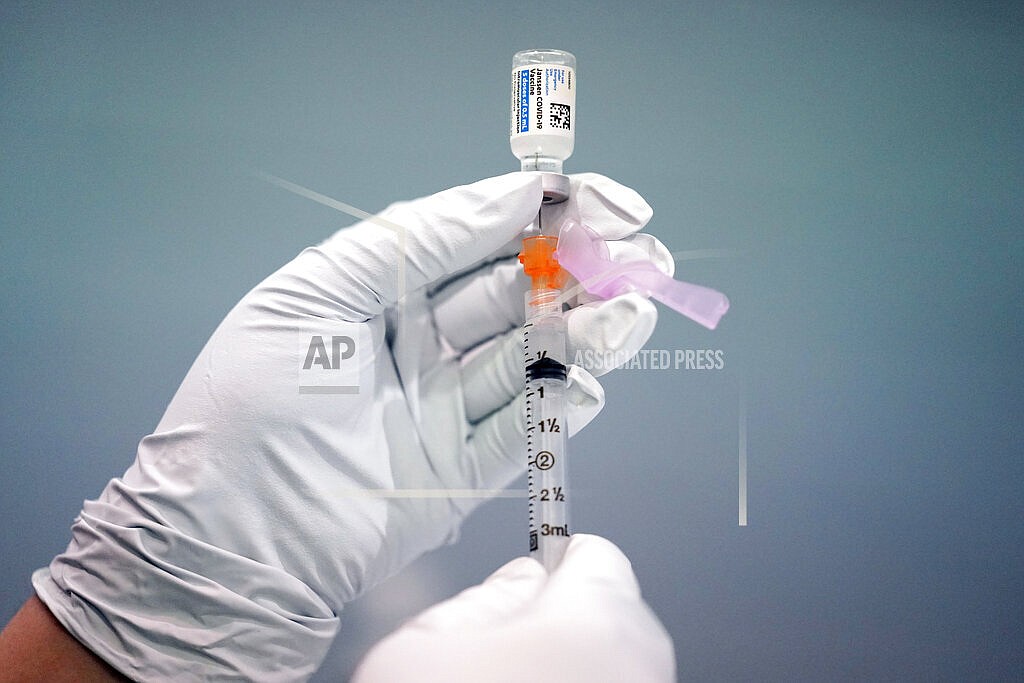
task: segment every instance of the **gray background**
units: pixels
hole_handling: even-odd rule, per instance
[[[722,349],[727,367],[717,371],[622,371],[605,379],[609,406],[573,446],[574,528],[608,536],[631,556],[646,597],[672,634],[684,680],[999,679],[1024,671],[1024,575],[1021,422],[1024,17],[1019,2],[559,3],[492,6],[256,3],[3,3],[0,7],[0,249],[2,255],[0,399],[0,620],[7,620],[29,593],[29,573],[63,548],[79,504],[127,466],[210,332],[240,295],[294,254],[353,220],[253,178],[248,169],[270,172],[368,210],[517,167],[507,144],[507,77],[513,52],[530,46],[572,50],[579,60],[578,149],[566,169],[599,171],[639,190],[656,209],[650,229],[674,250],[732,249],[734,257],[682,262],[679,275],[726,290],[734,308],[714,334],[664,311],[650,349]],[[483,506],[456,546],[434,553],[345,611],[341,635],[316,680],[345,678],[365,648],[410,613],[470,585],[524,549],[524,502],[502,499]],[[737,447],[745,424],[749,451],[749,527],[737,526]]]

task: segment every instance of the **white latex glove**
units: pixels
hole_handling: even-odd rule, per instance
[[[72,634],[120,671],[141,679],[237,676],[254,680],[302,680],[316,670],[337,630],[343,604],[397,571],[422,553],[456,537],[462,518],[491,491],[504,487],[524,469],[521,325],[524,285],[507,247],[536,215],[542,199],[539,178],[512,173],[390,207],[379,217],[340,231],[318,247],[308,249],[247,294],[219,326],[191,368],[154,433],[140,442],[136,461],[121,479],[112,479],[98,500],[85,502],[67,551],[33,577],[37,593]],[[634,352],[645,342],[655,323],[655,307],[635,294],[579,308],[570,321],[570,343],[577,348]],[[638,194],[598,175],[575,181],[576,195],[586,195],[591,228],[629,241],[652,214]],[[577,429],[601,409],[604,394],[592,376],[575,367],[570,372],[570,429]]]
[[[481,584],[424,611],[376,645],[361,662],[352,683],[483,681],[491,683],[589,683],[594,682],[664,683],[675,680],[674,648],[666,630],[642,598],[629,561],[616,546],[602,537],[578,534],[573,536],[561,563],[550,576],[538,561],[522,556],[505,565]]]

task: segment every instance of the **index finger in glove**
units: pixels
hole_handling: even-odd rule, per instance
[[[443,191],[427,197],[393,205],[377,216],[340,231],[319,246],[308,249],[284,269],[286,274],[298,278],[302,291],[311,291],[317,299],[326,299],[344,319],[365,320],[376,316],[403,296],[480,260],[504,246],[535,218],[542,201],[541,180],[534,174],[512,173]]]
[[[571,219],[586,225],[605,239],[610,258],[615,261],[649,260],[665,273],[672,275],[674,266],[670,252],[659,240],[651,235],[639,233],[653,215],[653,210],[637,192],[602,175],[587,173],[570,176],[570,197],[565,203],[542,206],[542,225],[553,234],[567,220]],[[490,263],[463,277],[450,280],[434,292],[435,320],[443,337],[457,349],[467,349],[523,322],[523,295],[530,284],[515,259]],[[570,284],[569,289],[580,295],[569,303],[585,303],[595,298]]]
[[[653,215],[653,209],[636,191],[600,174],[592,173],[570,174],[570,193],[567,202],[543,205],[542,222],[548,234],[556,234],[561,225],[570,218],[586,225],[607,240],[629,240],[647,224]],[[496,261],[517,255],[521,246],[520,239],[514,239],[491,254],[491,258]],[[641,243],[640,247],[650,249],[649,245]],[[663,250],[666,257],[669,251]],[[456,276],[451,282],[458,281]]]
[[[643,229],[653,215],[653,209],[636,191],[600,174],[592,173],[570,174],[570,191],[569,200],[559,204],[545,205],[543,215],[544,224],[558,228],[567,220],[572,219],[588,227],[607,240],[621,240]]]

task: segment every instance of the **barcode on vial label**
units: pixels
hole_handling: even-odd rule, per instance
[[[570,130],[570,116],[571,108],[569,104],[551,103],[550,108],[549,124],[551,127],[566,130]]]

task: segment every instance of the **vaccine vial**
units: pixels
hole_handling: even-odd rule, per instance
[[[514,56],[511,83],[510,142],[513,153],[521,161],[522,171],[536,171],[561,174],[563,163],[573,152],[575,125],[576,59],[571,53],[552,49],[535,49],[517,52]]]

